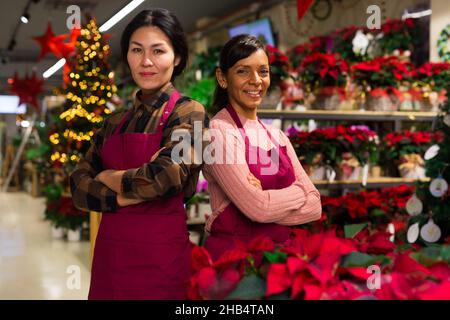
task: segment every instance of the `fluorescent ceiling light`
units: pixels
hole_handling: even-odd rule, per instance
[[[66,61],[63,57],[62,59],[61,59],[51,67],[43,73],[43,77],[45,78],[49,78],[51,76],[58,70],[63,67]]]
[[[403,14],[402,19],[404,20],[410,18],[416,19],[419,18],[431,15],[432,14],[432,10],[430,9],[426,10],[420,11],[419,12],[409,13],[407,11]]]
[[[146,0],[133,0],[129,3],[118,12],[101,26],[100,25],[99,31],[102,32],[109,30],[111,28],[138,6]],[[48,78],[52,75],[58,70],[63,67],[65,63],[65,59],[60,59],[58,62],[43,73],[43,78]]]
[[[101,26],[100,25],[99,31],[102,32],[109,30],[111,28],[137,7],[138,6],[146,0],[133,0],[124,7],[106,22]]]

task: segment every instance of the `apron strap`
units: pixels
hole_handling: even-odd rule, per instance
[[[122,118],[121,122],[119,124],[113,132],[113,134],[111,135],[119,134],[122,128],[126,121],[129,117],[131,113],[131,109],[129,109],[124,115]]]
[[[248,149],[248,147],[249,141],[247,136],[245,133],[245,128],[244,128],[240,119],[237,113],[233,107],[229,104],[228,104],[226,108],[235,123],[240,130],[239,130],[245,141],[246,149]],[[267,128],[259,118],[258,119],[259,122],[266,131],[274,146],[278,148],[279,144],[273,137],[269,130]]]
[[[159,133],[163,132],[163,129],[165,124],[167,120],[174,108],[176,103],[179,99],[181,97],[180,93],[176,90],[174,90],[171,95],[164,109],[157,126],[156,132]]]

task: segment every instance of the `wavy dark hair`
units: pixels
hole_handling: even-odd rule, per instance
[[[144,10],[137,14],[125,28],[121,37],[121,54],[123,62],[128,66],[127,56],[131,36],[136,30],[142,27],[153,26],[157,27],[170,39],[175,55],[179,56],[180,60],[179,64],[174,67],[172,78],[173,81],[176,76],[180,75],[186,66],[188,58],[188,45],[184,31],[177,17],[168,10],[161,8],[152,8],[154,9]]]
[[[232,38],[225,44],[220,53],[219,63],[218,67],[222,72],[225,75],[229,69],[235,65],[238,61],[248,57],[259,49],[264,50],[268,56],[265,46],[262,42],[255,37],[250,35],[245,34],[243,35],[239,35]],[[217,81],[213,100],[213,108],[214,112],[218,112],[229,104],[228,92],[219,85]]]

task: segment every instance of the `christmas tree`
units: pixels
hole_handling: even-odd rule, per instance
[[[104,121],[104,117],[111,112],[106,105],[112,98],[117,89],[113,80],[114,75],[107,62],[109,51],[109,46],[102,38],[94,19],[90,19],[86,27],[81,30],[81,35],[76,43],[76,57],[70,72],[66,92],[66,103],[63,111],[59,117],[61,121],[59,128],[50,135],[49,139],[53,146],[53,152],[50,159],[56,167],[60,166],[64,167],[66,172],[70,172],[88,148],[95,129],[99,128]]]
[[[418,184],[416,195],[408,202],[407,208],[409,213],[414,216],[410,219],[409,241],[414,242],[413,240],[420,235],[421,240],[426,243],[443,242],[448,243],[450,239],[449,235],[450,231],[450,201],[448,184],[450,181],[450,93],[448,90],[445,102],[441,104],[440,113],[437,119],[436,126],[436,130],[443,132],[443,139],[437,144],[429,149],[425,156],[426,160],[426,175],[431,179],[430,182]]]
[[[47,187],[44,191],[48,198],[46,214],[48,219],[54,221],[57,225],[65,224],[72,228],[80,224],[82,220],[87,219],[87,215],[80,212],[74,208],[71,201],[64,201],[68,196],[69,189],[68,178],[80,158],[88,149],[95,130],[101,126],[106,116],[111,113],[107,105],[117,90],[113,80],[114,76],[107,61],[109,53],[109,46],[100,33],[94,19],[89,19],[87,25],[83,27],[76,43],[76,50],[72,60],[67,62],[71,70],[65,75],[66,95],[66,101],[62,111],[56,120],[49,134],[49,139],[51,147],[50,162],[55,178],[55,184]],[[62,219],[67,223],[57,223]],[[61,213],[65,216],[61,218]]]

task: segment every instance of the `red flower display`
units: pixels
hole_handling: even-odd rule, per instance
[[[247,252],[235,249],[226,253],[217,261],[230,261],[224,265],[213,263],[208,258],[209,254],[202,248],[195,246],[192,254],[194,270],[189,291],[189,299],[215,299],[248,297],[250,293],[253,298],[262,299],[275,297],[287,299],[303,299],[307,300],[324,299],[450,299],[450,266],[438,257],[427,267],[418,262],[422,253],[421,249],[398,252],[394,244],[388,240],[389,234],[381,232],[370,234],[365,230],[359,233],[357,237],[344,239],[337,236],[333,230],[313,234],[305,229],[295,229],[290,240],[282,246],[265,252],[266,245],[253,245],[253,249],[259,248],[259,251]],[[381,270],[379,288],[368,288],[368,279],[373,276],[367,266],[377,266]],[[253,263],[254,254],[264,255],[263,263],[256,268]],[[256,241],[260,244],[267,244],[272,242],[261,237]],[[243,283],[259,289],[251,293]],[[442,252],[449,249],[443,246]]]
[[[301,79],[305,82],[304,83],[309,85],[311,90],[315,90],[319,88],[328,87],[341,87],[345,86],[349,69],[347,62],[334,53],[327,53],[313,52],[313,53],[304,57],[302,62],[297,70]]]
[[[351,68],[352,72],[352,78],[354,82],[366,88],[368,85],[372,88],[381,88],[396,87],[400,81],[409,80],[415,75],[415,67],[410,63],[399,60],[398,57],[391,56],[389,57],[379,57],[372,60],[354,64]]]
[[[443,139],[443,133],[439,131],[433,133],[427,131],[423,132],[421,131],[415,132],[408,130],[403,131],[393,132],[386,135],[383,139],[384,148],[383,149],[386,154],[386,159],[398,159],[402,156],[409,154],[423,154],[431,144],[441,142]]]

